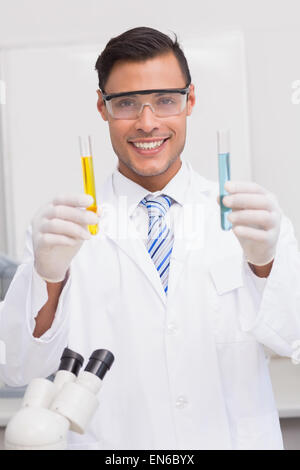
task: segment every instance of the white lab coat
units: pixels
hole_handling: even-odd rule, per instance
[[[282,217],[280,236],[271,273],[260,290],[255,281],[255,277],[244,258],[241,247],[233,232],[221,230],[219,207],[216,201],[219,185],[200,176],[188,163],[191,180],[186,203],[199,204],[202,209],[197,233],[184,239],[175,238],[169,277],[169,291],[166,299],[156,268],[131,223],[128,238],[116,238],[116,226],[111,220],[103,218],[99,235],[84,244],[72,263],[68,281],[63,290],[52,327],[40,339],[32,337],[33,317],[47,299],[45,283],[34,272],[30,232],[28,236],[26,256],[9,289],[0,316],[0,337],[7,345],[7,365],[0,366],[1,378],[10,385],[23,385],[36,376],[48,376],[57,369],[62,351],[66,345],[88,358],[94,349],[107,348],[115,354],[115,362],[105,378],[99,394],[100,405],[85,436],[70,434],[70,448],[133,449],[282,449],[282,438],[263,344],[281,355],[292,356],[293,342],[300,338],[300,262],[297,244],[289,218]],[[117,205],[110,175],[102,186],[98,199],[100,205],[106,203]]]

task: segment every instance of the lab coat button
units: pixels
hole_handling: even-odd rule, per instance
[[[176,333],[178,329],[177,328],[175,324],[173,323],[169,323],[167,326],[167,333],[171,335]]]
[[[185,407],[188,403],[188,402],[187,398],[183,396],[179,396],[176,401],[176,408],[181,409]]]

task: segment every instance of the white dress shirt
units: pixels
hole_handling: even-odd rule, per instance
[[[126,195],[128,199],[129,211],[129,216],[136,226],[137,230],[145,244],[147,244],[148,224],[148,212],[146,207],[139,204],[142,199],[149,194],[154,197],[165,194],[173,198],[175,202],[173,203],[168,212],[168,217],[166,216],[166,224],[173,227],[176,222],[176,217],[185,200],[185,193],[189,184],[187,167],[185,162],[183,161],[179,170],[166,186],[161,190],[153,192],[149,191],[125,176],[116,169],[113,174],[113,184],[115,193],[118,197]]]

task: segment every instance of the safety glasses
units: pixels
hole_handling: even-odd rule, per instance
[[[158,117],[165,117],[179,115],[183,110],[187,101],[187,96],[190,90],[189,86],[183,88],[159,89],[143,90],[110,94],[106,94],[100,90],[109,113],[114,119],[122,119],[126,120],[137,119],[145,106],[149,106],[154,114]]]

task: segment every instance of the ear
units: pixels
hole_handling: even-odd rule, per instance
[[[191,115],[193,107],[194,107],[195,103],[195,89],[193,84],[190,84],[190,90],[187,101],[187,115]]]
[[[97,108],[102,117],[104,121],[108,121],[107,110],[105,103],[103,99],[101,91],[99,90],[100,89],[96,90],[98,95],[97,106]]]

